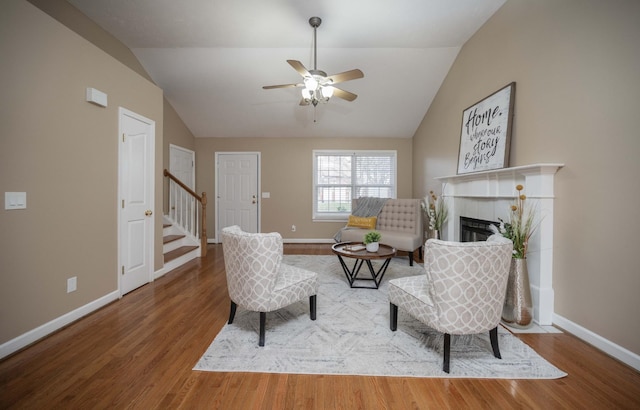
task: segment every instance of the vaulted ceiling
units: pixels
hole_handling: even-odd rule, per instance
[[[198,137],[390,137],[411,138],[415,132],[462,46],[507,0],[235,0],[67,0],[73,5],[130,48],[194,135]],[[364,78],[341,83],[340,88],[358,95],[356,101],[350,102],[334,97],[327,104],[300,106],[301,88],[262,90],[263,85],[299,83],[302,78],[285,60],[299,60],[308,69],[313,69],[313,30],[308,21],[311,16],[319,16],[323,22],[317,30],[317,68],[331,75],[356,68],[364,71]]]

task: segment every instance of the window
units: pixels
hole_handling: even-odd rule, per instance
[[[346,220],[351,211],[351,199],[366,196],[374,197],[389,198],[396,198],[397,151],[317,151],[313,150],[313,220]]]

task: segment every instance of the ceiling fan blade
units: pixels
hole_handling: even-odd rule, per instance
[[[287,60],[287,64],[288,63],[303,77],[310,77],[311,75],[307,69],[306,69],[302,63],[296,60]]]
[[[352,70],[332,75],[327,77],[333,85],[338,83],[356,79],[363,78],[364,76],[363,72],[357,68]]]
[[[357,95],[353,93],[334,87],[332,88],[334,88],[333,95],[333,96],[349,101],[354,101],[357,97]]]
[[[289,88],[301,87],[305,84],[299,83],[297,84],[288,84],[276,85],[264,86],[261,88],[266,89],[287,88]]]

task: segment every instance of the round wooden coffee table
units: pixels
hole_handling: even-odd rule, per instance
[[[384,275],[391,260],[396,254],[396,249],[390,246],[381,243],[377,252],[367,252],[365,248],[364,244],[356,242],[343,242],[332,245],[332,250],[338,257],[351,288],[359,288],[378,289]],[[371,277],[357,277],[364,262],[366,263]],[[360,281],[372,281],[375,286],[364,286],[354,285],[355,280]],[[374,260],[384,260],[382,266],[376,271],[371,261]],[[345,258],[355,259],[353,266],[350,269],[345,260]]]

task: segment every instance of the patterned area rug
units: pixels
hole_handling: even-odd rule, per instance
[[[310,321],[308,301],[299,302],[281,310],[267,314],[265,347],[258,347],[259,314],[238,308],[233,325],[226,324],[193,369],[202,371],[361,375],[424,377],[491,378],[522,379],[550,379],[563,377],[567,375],[549,363],[521,341],[500,326],[499,341],[502,360],[493,357],[488,334],[465,336],[451,336],[451,371],[449,375],[442,371],[442,351],[443,335],[436,332],[399,310],[397,332],[389,330],[389,304],[387,294],[387,283],[392,278],[421,274],[422,270],[419,266],[409,267],[407,258],[393,258],[379,290],[350,288],[336,256],[285,255],[285,262],[318,272],[320,284],[317,299],[317,321]],[[367,273],[365,265],[360,274]]]

